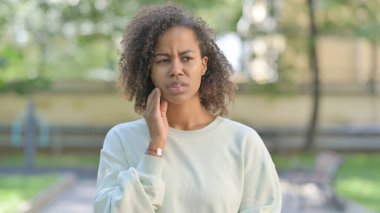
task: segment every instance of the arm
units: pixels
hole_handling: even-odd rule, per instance
[[[116,134],[111,131],[106,137],[101,154],[98,174],[96,194],[94,200],[94,212],[98,213],[103,212],[154,212],[162,203],[165,189],[165,185],[161,177],[163,169],[163,159],[148,155],[143,155],[136,168],[130,166],[127,161],[124,151],[119,139]]]
[[[271,158],[260,137],[257,135],[255,140],[250,142],[245,154],[245,163],[246,165],[244,179],[244,187],[242,200],[239,212],[244,213],[280,213],[282,202],[282,195],[278,176]]]
[[[162,179],[163,165],[163,158],[153,156],[156,154],[148,150],[146,155],[143,155],[136,168],[132,167],[128,164],[122,144],[116,134],[111,131],[107,136],[101,154],[98,175],[97,189],[95,197],[95,204],[94,208],[95,212],[142,212],[146,213],[153,212],[161,206],[164,195],[165,185]],[[154,89],[148,98],[144,116],[148,126],[150,137],[149,148],[159,148],[163,149],[166,143],[168,132],[168,124],[166,116],[167,104],[166,100],[160,101],[161,94],[159,89]]]

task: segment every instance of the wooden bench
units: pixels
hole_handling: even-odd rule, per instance
[[[288,183],[300,186],[308,184],[312,184],[316,186],[323,194],[326,201],[337,209],[342,210],[344,209],[344,205],[337,197],[334,188],[334,184],[336,177],[336,175],[341,166],[343,161],[341,156],[339,154],[332,152],[323,152],[318,154],[313,168],[311,169],[294,169],[279,173],[281,179],[287,181]]]

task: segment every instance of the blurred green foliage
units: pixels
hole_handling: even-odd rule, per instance
[[[350,36],[361,37],[373,41],[380,41],[380,14],[377,12],[380,8],[380,1],[366,0],[357,1],[355,0],[324,0],[319,4],[321,4],[320,13],[320,24],[321,32],[325,34],[335,35],[342,36]]]
[[[125,1],[121,0],[109,1],[98,0],[70,1],[59,0],[55,1],[22,1],[4,0],[0,9],[0,21],[1,25],[0,34],[1,41],[0,46],[0,92],[9,91],[15,91],[19,93],[25,93],[32,92],[32,88],[41,86],[41,78],[45,84],[48,80],[85,79],[95,70],[103,69],[113,76],[116,68],[119,44],[125,25],[129,22],[139,8],[148,4],[158,4],[167,3],[167,1],[139,0]],[[241,13],[241,2],[237,0],[214,0],[204,1],[176,0],[171,3],[182,5],[194,13],[203,17],[212,27],[216,28],[217,32],[234,30],[237,21]]]
[[[31,85],[28,80],[40,77],[47,80],[81,80],[89,78],[89,74],[96,70],[103,69],[111,75],[116,75],[120,39],[125,26],[142,6],[149,4],[162,4],[168,2],[164,0],[131,0],[127,1],[119,0],[110,1],[98,0],[73,0],[35,1],[3,0],[0,9],[0,75],[0,88],[14,81],[21,82]],[[322,35],[329,35],[359,37],[378,43],[380,38],[380,13],[377,12],[380,7],[379,1],[365,0],[360,1],[350,0],[320,0],[316,5],[318,27]],[[282,56],[279,61],[280,79],[285,84],[290,85],[293,81],[291,75],[297,75],[299,69],[293,59],[306,60],[305,55],[307,47],[307,13],[305,1],[289,0],[280,7],[282,11],[278,23],[279,33],[285,35],[287,46],[286,56]],[[182,5],[196,15],[200,16],[218,33],[229,31],[235,31],[237,22],[242,14],[242,1],[238,0],[173,0],[172,3]],[[269,94],[277,93],[272,86],[268,86]],[[7,86],[8,89],[0,89],[2,91],[10,91],[15,86]],[[21,88],[12,91],[26,91]],[[263,86],[262,91],[268,88]]]
[[[38,90],[42,90],[46,89],[50,87],[51,81],[45,78],[39,77],[37,78],[29,79],[12,81],[7,83],[0,81],[0,93],[2,92],[6,92],[10,91],[15,92],[19,94],[27,94],[33,91]]]

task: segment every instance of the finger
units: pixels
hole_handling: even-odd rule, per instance
[[[151,112],[158,116],[159,116],[160,112],[160,99],[161,93],[159,89],[160,88],[155,88],[154,91],[154,95],[152,96],[151,105],[151,110],[152,110]]]
[[[153,100],[156,92],[155,93],[155,89],[153,89],[151,93],[150,93],[148,97],[145,111],[147,112],[151,112],[150,113],[154,110],[154,105],[155,104],[151,103],[155,101]]]

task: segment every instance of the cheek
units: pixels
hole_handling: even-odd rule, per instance
[[[150,77],[154,85],[156,86],[158,77],[157,74],[158,73],[157,70],[157,68],[156,70],[153,66],[150,73]]]
[[[199,72],[197,71],[201,70],[201,65],[198,63],[190,63],[183,66],[186,67],[187,70],[192,70],[194,72]]]
[[[158,74],[156,73],[158,72],[151,72],[151,73],[150,77],[155,87],[160,87],[163,83],[163,76]]]

